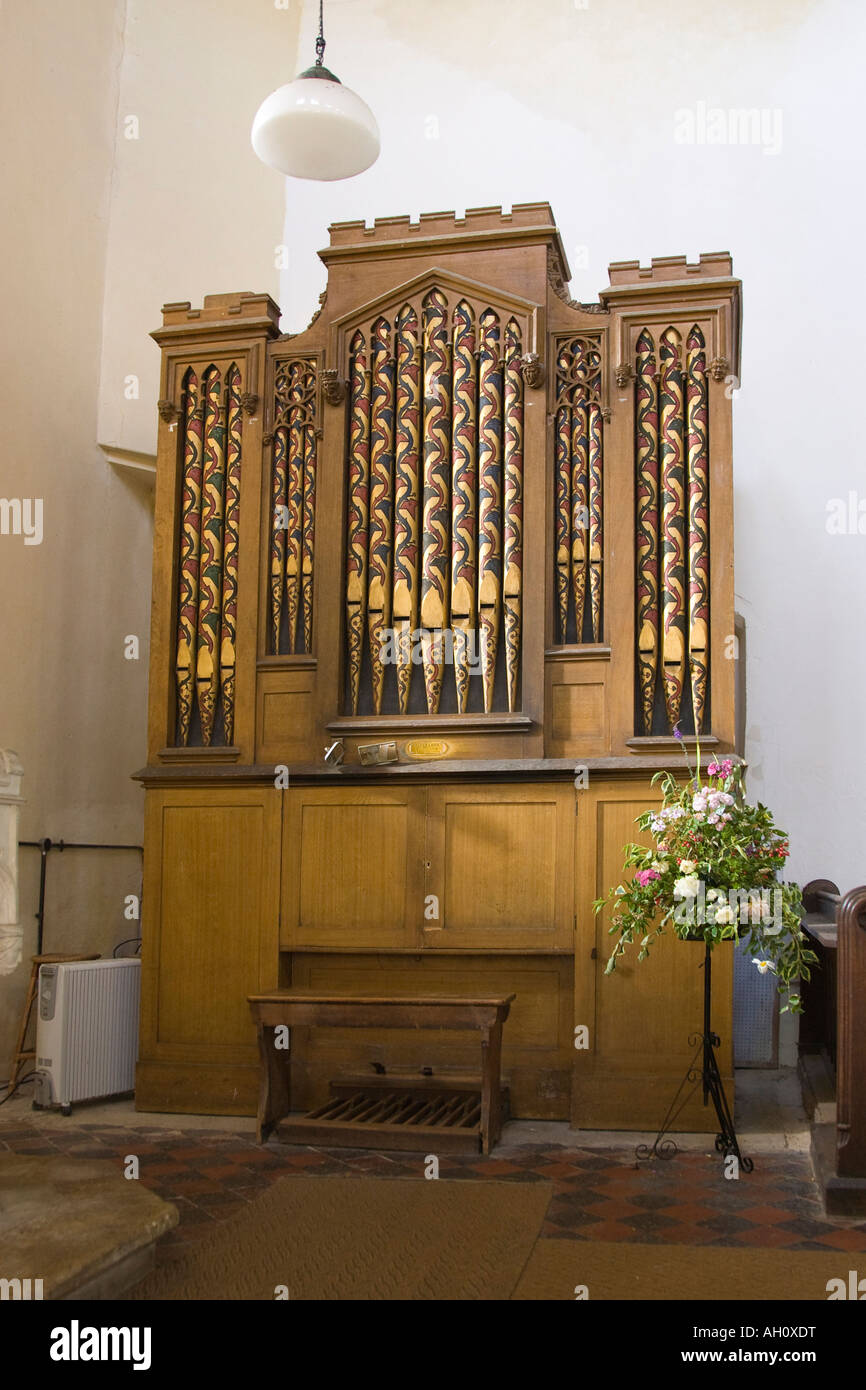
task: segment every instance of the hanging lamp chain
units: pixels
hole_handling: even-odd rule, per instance
[[[325,41],[323,33],[323,0],[320,0],[319,12],[319,33],[315,45],[317,57],[316,62],[316,66],[322,66],[325,47]]]

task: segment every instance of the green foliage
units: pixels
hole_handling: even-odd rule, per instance
[[[669,772],[656,773],[651,782],[662,791],[662,807],[642,813],[635,823],[655,838],[653,849],[632,843],[624,846],[624,881],[593,905],[597,914],[610,904],[613,910],[609,932],[616,938],[604,974],[614,972],[618,958],[638,942],[638,961],[647,958],[653,939],[669,927],[682,939],[706,941],[712,948],[720,942],[741,937],[759,970],[772,970],[785,1000],[782,1011],[802,1012],[802,1003],[794,988],[798,979],[810,979],[810,966],[818,960],[801,928],[801,890],[796,884],[783,881],[781,875],[789,852],[786,834],[775,826],[771,812],[760,802],[752,806],[745,800],[742,765],[729,760],[711,761],[702,782],[698,748],[697,771],[682,783]]]

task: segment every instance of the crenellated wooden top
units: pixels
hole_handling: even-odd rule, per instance
[[[609,265],[610,286],[645,284],[646,281],[667,283],[674,280],[681,281],[693,277],[729,278],[733,275],[732,258],[728,252],[701,253],[698,262],[688,262],[686,255],[652,258],[649,266],[641,266],[639,261],[614,262]]]
[[[163,326],[150,334],[159,345],[203,333],[220,336],[230,335],[238,332],[263,331],[267,337],[275,337],[279,332],[280,308],[268,293],[255,293],[246,291],[206,295],[201,308],[193,308],[190,301],[166,303],[162,308]]]
[[[555,258],[561,278],[567,283],[571,275],[561,238],[549,202],[515,204],[508,213],[498,206],[467,209],[462,217],[454,211],[423,213],[416,222],[406,215],[377,218],[371,226],[361,220],[334,223],[329,227],[330,245],[319,252],[321,260],[328,266],[335,262],[403,257],[417,251],[482,250],[532,245],[547,245]]]

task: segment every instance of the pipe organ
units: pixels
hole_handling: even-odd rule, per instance
[[[569,1119],[576,1127],[647,1128],[657,1123],[701,1013],[696,947],[664,937],[649,963],[603,978],[609,938],[591,903],[620,876],[622,846],[635,837],[634,818],[655,800],[653,772],[682,766],[682,742],[714,755],[734,750],[734,695],[730,391],[738,369],[740,289],[727,254],[615,264],[596,304],[571,300],[564,247],[547,204],[334,225],[321,256],[329,275],[319,310],[304,333],[280,334],[278,308],[266,294],[238,293],[164,307],[155,540],[148,765],[137,774],[146,788],[143,1014],[137,1098],[140,1109],[254,1113],[258,1063],[245,997],[283,984],[362,993],[514,992],[502,1065],[517,1116]],[[315,1030],[292,1039],[296,1094],[312,1102],[344,1068],[460,1073],[468,1065],[461,1036]],[[730,974],[718,965],[719,1031],[730,1051]],[[706,1125],[700,1102],[680,1117],[685,1129]],[[324,747],[342,739],[343,764],[325,764]]]

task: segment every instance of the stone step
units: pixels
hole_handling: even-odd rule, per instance
[[[125,1178],[119,1160],[80,1160],[63,1156],[0,1155],[0,1280],[14,1281],[0,1286],[3,1298],[37,1297],[35,1281],[41,1280],[41,1296],[47,1300],[118,1298],[153,1268],[156,1241],[179,1222],[177,1208],[143,1187],[138,1180]]]

